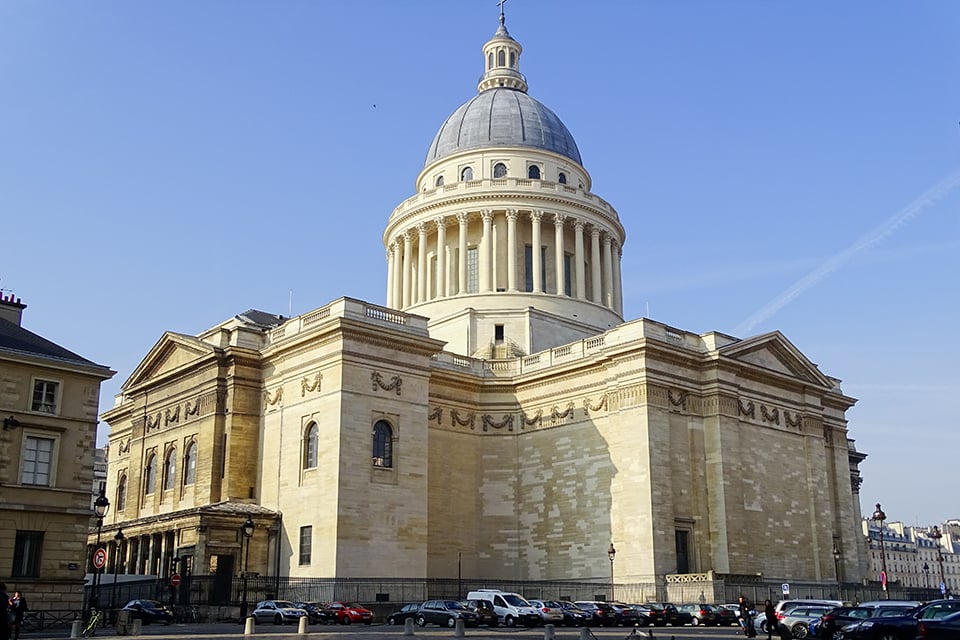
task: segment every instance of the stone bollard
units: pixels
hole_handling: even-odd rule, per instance
[[[544,628],[544,640],[555,640],[555,626],[552,624],[546,624]]]
[[[579,636],[580,640],[590,640],[592,635],[588,627],[585,626],[580,628],[580,634]]]
[[[69,637],[72,639],[81,637],[82,630],[83,626],[83,622],[80,618],[72,622],[71,627],[71,632]]]
[[[301,635],[305,635],[309,632],[307,630],[308,620],[308,616],[304,616],[299,619],[299,623],[298,634]]]
[[[459,638],[463,638],[465,635],[465,630],[464,632],[465,627],[463,619],[457,618],[455,624],[454,637]]]
[[[411,618],[406,618],[404,622],[404,627],[403,636],[407,636],[412,637],[415,635],[414,630],[414,620]]]
[[[255,634],[255,630],[256,624],[254,616],[248,616],[245,620],[244,635],[251,635]]]
[[[138,618],[134,618],[127,624],[128,635],[135,636],[140,636],[142,631],[142,620]]]

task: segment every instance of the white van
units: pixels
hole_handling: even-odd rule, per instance
[[[484,600],[490,603],[498,617],[499,622],[508,627],[513,627],[519,624],[527,626],[537,626],[541,620],[539,612],[534,608],[518,593],[506,592],[496,589],[481,589],[467,593],[467,600]]]

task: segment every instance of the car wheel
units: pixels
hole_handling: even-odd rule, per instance
[[[273,621],[275,625],[282,625],[283,623],[283,618],[281,614],[276,614],[274,617]]]
[[[796,623],[791,629],[791,633],[794,638],[802,639],[807,637],[809,630],[807,625],[803,623]]]
[[[456,626],[456,618],[455,618],[451,616],[451,617],[448,618],[446,627],[453,628]]]
[[[694,626],[698,626],[700,622],[698,617],[693,617],[691,620],[691,625]]]
[[[350,625],[352,621],[349,615],[345,615],[343,618],[343,624],[346,625]]]
[[[504,618],[505,626],[509,627],[513,627],[517,624],[515,620],[512,616],[508,615]]]
[[[843,640],[844,635],[841,629],[836,629],[831,636],[831,640]]]
[[[888,630],[881,633],[878,640],[899,640],[899,637],[893,632]]]
[[[389,625],[396,625],[397,623],[396,619],[392,616],[388,617],[387,621]]]
[[[421,615],[416,618],[416,624],[420,627],[425,627],[426,625],[426,621],[425,616]]]

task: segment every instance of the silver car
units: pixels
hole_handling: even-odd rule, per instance
[[[781,614],[780,623],[784,625],[790,630],[793,637],[800,639],[806,638],[809,634],[809,624],[814,620],[818,620],[827,612],[835,608],[831,606],[816,605],[814,606],[799,606],[789,610],[785,614]]]
[[[296,606],[293,602],[280,600],[266,600],[258,603],[250,615],[255,618],[257,623],[264,622],[272,622],[277,625],[288,623],[299,623],[300,618],[307,616],[307,612],[303,609]]]
[[[556,602],[532,599],[527,599],[530,604],[537,612],[540,615],[542,624],[547,624],[562,625],[564,617],[562,608]]]

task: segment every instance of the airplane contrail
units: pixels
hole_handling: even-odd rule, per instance
[[[960,184],[960,169],[944,178],[876,228],[860,238],[847,248],[826,260],[819,267],[796,282],[765,306],[738,325],[734,331],[734,335],[745,335],[752,331],[757,325],[773,316],[801,294],[827,277],[846,263],[854,256],[880,242],[918,215],[921,211],[944,197]]]

